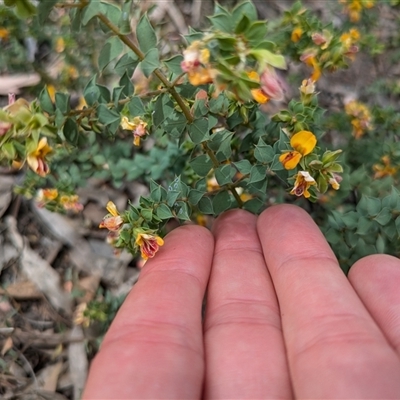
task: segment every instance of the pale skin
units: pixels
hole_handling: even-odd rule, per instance
[[[351,269],[348,278],[343,274],[332,251],[318,228],[308,214],[296,206],[280,205],[269,208],[258,217],[241,210],[227,212],[218,218],[211,232],[199,226],[184,226],[176,229],[166,236],[164,245],[154,258],[146,263],[136,284],[118,313],[92,365],[83,397],[87,399],[400,399],[400,260],[387,255],[368,256],[358,261]],[[204,321],[201,314],[205,292],[207,301]]]

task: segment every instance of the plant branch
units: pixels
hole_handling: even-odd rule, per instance
[[[162,83],[166,87],[168,91],[171,95],[176,101],[180,107],[188,122],[191,123],[194,119],[189,109],[182,98],[177,92],[174,86],[165,76],[160,69],[156,68],[153,73]],[[115,35],[119,37],[121,41],[129,47],[138,57],[142,62],[145,58],[145,55],[133,41],[126,35],[121,34],[116,26],[104,15],[104,14],[100,13],[96,15]]]

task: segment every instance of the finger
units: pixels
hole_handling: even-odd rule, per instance
[[[279,309],[274,291],[262,254],[256,231],[256,217],[244,211],[236,210],[224,214],[218,218],[213,228],[215,239],[215,250],[207,297],[205,324],[205,336],[206,372],[204,398],[209,399],[219,398],[224,399],[235,398],[248,399],[271,398],[291,398],[291,390],[280,323]]]
[[[144,267],[139,280],[132,290],[116,317],[92,366],[83,399],[193,399],[201,397],[204,369],[204,362],[201,313],[203,299],[209,275],[213,251],[213,238],[210,232],[198,226],[183,226],[171,232],[165,239],[165,243],[154,259],[149,260]]]
[[[288,205],[282,205],[268,208],[258,219],[258,230],[266,261],[274,284],[281,310],[283,330],[294,391],[297,398],[397,398],[400,392],[400,364],[398,358],[363,305],[339,267],[333,253],[318,228],[307,213],[297,207]]]
[[[400,355],[400,259],[386,255],[371,255],[360,260],[354,264],[349,273],[349,280],[371,315],[384,333],[387,339],[396,352]]]

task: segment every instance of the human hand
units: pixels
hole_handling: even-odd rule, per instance
[[[157,256],[146,263],[139,280],[130,293],[114,321],[91,368],[83,399],[259,399],[314,398],[379,399],[400,398],[400,259],[385,255],[373,255],[358,261],[352,268],[348,278],[342,273],[330,248],[320,231],[307,213],[295,206],[281,205],[268,208],[259,218],[242,210],[229,211],[217,219],[212,233],[198,226],[183,226],[169,233]],[[206,309],[203,323],[201,312],[206,287]]]

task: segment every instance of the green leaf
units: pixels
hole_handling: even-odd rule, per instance
[[[233,163],[233,164],[239,171],[240,173],[245,174],[249,174],[251,170],[252,166],[252,164],[246,159]]]
[[[222,191],[217,194],[217,195],[213,197],[212,202],[213,207],[215,214],[219,214],[231,208],[232,204],[232,199],[230,194],[226,191]]]
[[[198,204],[198,208],[201,213],[205,214],[209,214],[213,215],[214,213],[213,205],[211,199],[208,197],[202,197],[199,202]]]
[[[70,96],[68,93],[64,93],[58,92],[55,95],[55,104],[57,108],[58,109],[62,112],[60,113],[67,114],[70,110]]]
[[[147,14],[144,14],[140,19],[137,25],[136,32],[137,39],[141,50],[143,53],[147,53],[152,50],[155,50],[157,43],[157,38],[154,30],[148,19]],[[158,50],[157,52],[157,62],[158,60]]]
[[[6,158],[7,158],[10,160],[14,160],[16,155],[16,150],[12,142],[7,142],[2,145],[1,148],[2,153],[5,154]]]
[[[78,139],[78,135],[79,129],[78,131],[78,126],[75,120],[71,118],[67,118],[64,125],[63,129],[63,133],[66,140],[70,143],[76,145]]]
[[[252,169],[251,167],[249,183],[252,183],[261,181],[265,179],[266,177],[266,167],[262,165],[253,165]]]
[[[358,224],[356,233],[360,235],[365,235],[369,234],[373,226],[373,221],[370,220],[362,216],[361,215],[358,221]]]
[[[26,19],[36,14],[36,7],[28,0],[17,0],[16,3],[16,9],[15,11],[17,16],[22,19]]]
[[[251,22],[250,22],[249,18],[245,15],[243,15],[241,19],[237,24],[234,30],[236,34],[241,34],[246,30],[249,28]]]
[[[84,91],[83,95],[86,102],[89,106],[93,106],[97,102],[100,95],[100,91],[95,82],[96,80],[96,76],[94,76],[88,83],[85,88]]]
[[[169,71],[172,75],[172,79],[182,74],[181,63],[183,60],[183,56],[181,55],[176,55],[166,60],[163,60],[163,62],[166,66]]]
[[[117,6],[108,1],[102,1],[101,4],[102,13],[113,23],[116,27],[119,23],[121,15],[121,9]],[[108,27],[106,33],[108,30],[109,32]]]
[[[285,69],[287,68],[285,58],[281,55],[275,54],[265,49],[253,49],[249,51],[249,55],[252,55],[260,64],[262,70],[267,64],[280,69]]]
[[[171,210],[166,204],[162,203],[156,209],[156,214],[159,218],[163,220],[167,219],[174,218],[174,215]]]
[[[221,31],[230,33],[232,30],[232,21],[230,16],[229,15],[220,13],[207,18],[209,19],[211,23],[217,30],[221,30]]]
[[[189,203],[193,205],[197,205],[201,198],[204,196],[204,192],[199,190],[193,189],[191,189],[188,198]]]
[[[369,216],[376,216],[381,210],[381,201],[379,198],[375,198],[367,196],[365,196],[366,201],[366,205],[367,213]]]
[[[164,123],[165,129],[168,135],[169,135],[173,138],[180,138],[187,124],[187,120],[185,116],[180,112],[174,110],[167,118]]]
[[[134,91],[134,87],[131,80],[131,77],[125,72],[122,76],[119,82],[119,85],[124,88],[123,89],[122,93],[125,97],[129,97],[133,95]]]
[[[51,115],[55,114],[54,113],[54,106],[50,97],[47,87],[44,87],[39,96],[39,101],[41,109]]]
[[[181,220],[186,221],[190,221],[190,217],[191,211],[188,204],[186,202],[180,201],[178,202],[177,203],[177,209],[176,216]]]
[[[265,21],[254,21],[248,28],[244,34],[244,35],[247,39],[247,40],[253,44],[255,44],[261,41],[266,36],[267,32],[267,25]]]
[[[217,157],[219,161],[224,161],[230,158],[232,151],[231,145],[232,141],[233,133],[225,129],[218,129],[211,135],[211,139],[208,143],[208,146],[215,152],[217,153]]]
[[[117,75],[122,76],[125,72],[129,75],[127,76],[132,76],[133,73],[135,69],[139,63],[139,60],[136,55],[131,55],[130,53],[126,53],[117,61],[114,67],[114,71]]]
[[[270,168],[272,172],[273,171],[277,171],[284,170],[283,164],[279,161],[279,154],[275,154],[273,161]]]
[[[107,40],[100,53],[98,60],[98,66],[100,71],[103,71],[106,66],[113,60],[119,56],[122,53],[124,46],[118,36],[113,36]]]
[[[232,18],[234,26],[235,25],[241,21],[244,15],[245,16],[251,21],[254,21],[258,19],[257,11],[255,7],[252,2],[248,1],[241,3],[235,7],[232,13]]]
[[[153,71],[159,67],[159,53],[157,48],[152,48],[145,54],[145,58],[139,65],[142,71],[146,77],[149,77]]]
[[[392,213],[390,209],[386,207],[379,212],[379,214],[373,219],[381,225],[383,226],[388,224],[392,219]]]
[[[213,164],[211,160],[208,155],[204,154],[203,154],[191,160],[190,164],[195,173],[199,175],[200,176],[205,177],[209,173],[213,166]]]
[[[133,97],[128,104],[128,108],[131,116],[139,116],[144,115],[145,111],[144,106],[141,99],[138,97]]]
[[[126,0],[122,7],[120,18],[118,22],[118,26],[121,34],[126,35],[130,34],[131,33],[130,14],[130,13],[132,2],[131,0]]]
[[[220,186],[232,183],[232,179],[236,172],[234,168],[229,164],[226,164],[219,167],[215,170],[215,176],[217,181]]]
[[[272,146],[268,145],[260,138],[257,145],[255,147],[254,155],[257,160],[258,161],[262,163],[270,163],[273,161],[275,154],[274,150],[273,150]]]
[[[111,96],[110,91],[107,87],[102,85],[96,84],[96,85],[99,90],[99,99],[98,97],[99,102],[105,103],[109,103],[111,100]]]
[[[193,123],[188,125],[188,129],[189,135],[194,144],[199,144],[209,139],[210,135],[208,129],[209,123],[208,125],[208,120],[205,118],[201,118],[194,121],[193,122]]]
[[[112,124],[118,121],[119,124],[120,120],[120,114],[110,109],[105,105],[104,104],[100,104],[97,109],[97,114],[99,121],[103,124],[107,126]]]
[[[181,192],[179,191],[172,190],[168,190],[167,193],[166,201],[168,205],[168,206],[172,207],[174,206],[177,199],[181,196]]]
[[[378,237],[376,241],[376,246],[375,244],[378,253],[383,254],[385,253],[385,240],[382,235],[378,235]]]
[[[97,0],[91,0],[89,4],[83,9],[81,16],[81,22],[83,26],[87,25],[87,23],[99,13],[103,12],[103,4]]]
[[[249,200],[244,203],[243,208],[244,209],[255,214],[258,214],[265,205],[265,203],[259,199],[258,198],[254,198]]]

